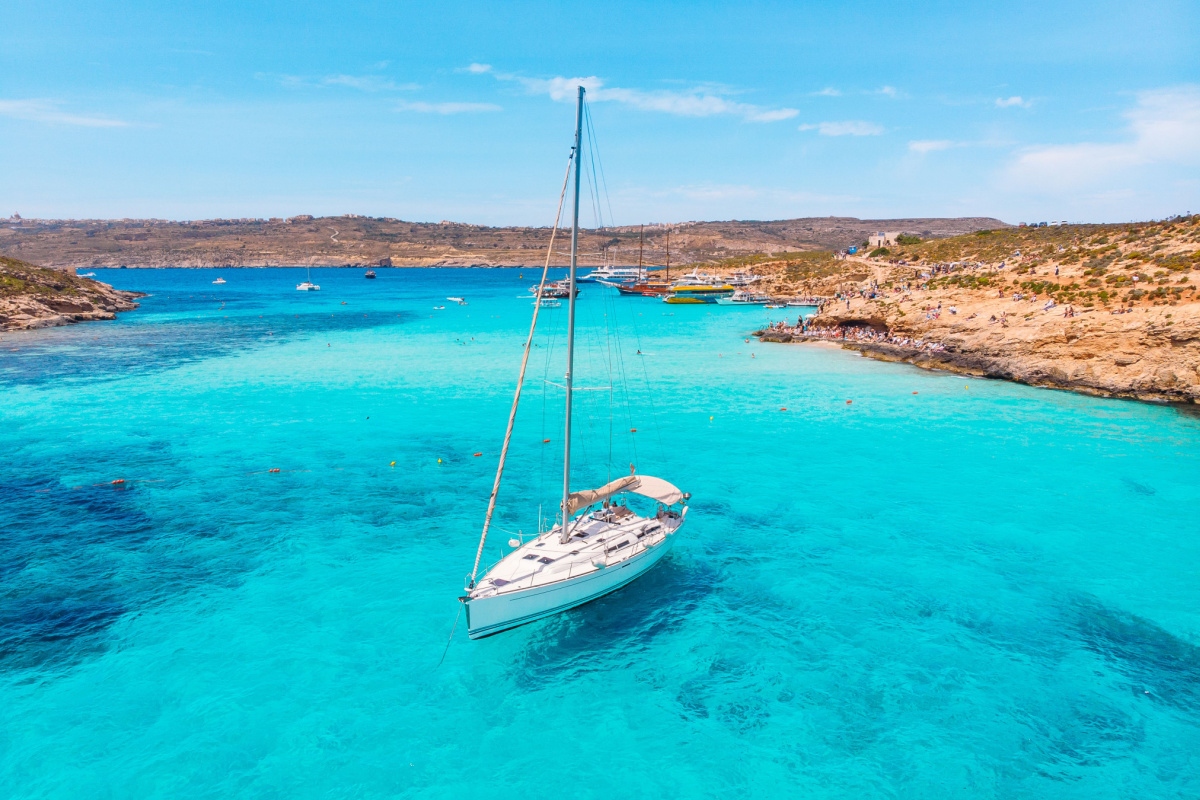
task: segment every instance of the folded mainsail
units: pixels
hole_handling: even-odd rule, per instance
[[[665,480],[650,476],[630,475],[610,482],[598,488],[573,492],[568,497],[568,514],[572,515],[580,509],[606,500],[619,493],[629,491],[653,499],[668,505],[681,501],[684,497],[684,493]]]

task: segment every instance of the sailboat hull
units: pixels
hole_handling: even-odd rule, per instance
[[[665,556],[675,538],[673,534],[665,537],[660,543],[616,564],[581,576],[522,590],[465,601],[469,639],[479,639],[577,607],[622,588],[649,570]]]

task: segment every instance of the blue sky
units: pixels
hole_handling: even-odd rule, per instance
[[[1058,219],[1119,222],[1200,210],[1200,2],[984,3],[468,3],[148,2],[96,3],[8,0],[0,20],[0,216],[196,218],[348,213],[495,224],[549,224],[573,130],[572,86],[581,78],[588,87],[616,223],[836,215],[867,217],[989,215],[1010,221]]]

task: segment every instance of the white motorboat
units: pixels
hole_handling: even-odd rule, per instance
[[[716,303],[722,305],[753,305],[760,306],[771,302],[771,298],[765,295],[741,290],[735,290],[731,296],[717,299]]]
[[[296,288],[299,291],[320,291],[320,286],[311,282],[311,268],[306,267],[307,280],[297,285]]]
[[[584,87],[578,87],[576,145],[571,154],[575,196],[570,269],[567,281],[569,309],[567,327],[563,488],[557,522],[528,541],[514,537],[507,543],[513,548],[479,578],[480,564],[501,483],[541,304],[535,306],[501,454],[472,571],[467,577],[466,594],[460,598],[466,610],[469,638],[478,639],[576,607],[621,588],[649,570],[665,556],[687,514],[686,501],[691,497],[661,478],[632,474],[593,489],[570,492],[575,317],[581,145]],[[556,217],[541,281],[534,296],[545,298],[546,278],[559,222]],[[639,514],[628,505],[631,497],[658,504],[653,513]]]
[[[761,279],[762,276],[758,276],[751,273],[735,272],[727,278],[726,282],[736,287],[747,286],[752,283]]]
[[[577,282],[624,283],[645,280],[647,272],[643,267],[628,267],[602,266],[585,275],[577,278]]]
[[[212,281],[212,284],[216,285],[225,284],[228,282],[220,276],[216,280]]]

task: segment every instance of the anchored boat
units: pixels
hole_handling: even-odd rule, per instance
[[[320,286],[312,283],[311,278],[311,268],[306,266],[306,280],[295,287],[299,291],[320,291]]]
[[[718,303],[721,299],[731,297],[734,292],[734,287],[727,285],[697,285],[679,284],[671,287],[669,292],[662,300],[667,303],[678,304],[709,304]]]
[[[513,538],[508,543],[514,549],[479,577],[480,563],[495,507],[541,304],[546,295],[546,276],[559,223],[556,217],[523,357],[507,429],[474,563],[462,601],[466,609],[469,638],[481,638],[570,609],[621,588],[649,570],[665,556],[687,514],[688,495],[665,480],[633,473],[594,489],[571,491],[571,443],[581,150],[584,87],[578,87],[576,138],[567,179],[574,174],[574,208],[569,276],[567,282],[568,309],[565,390],[565,440],[562,493],[556,524],[528,541]],[[638,514],[629,502],[656,503],[653,513]],[[567,191],[565,181],[558,209]]]

